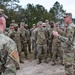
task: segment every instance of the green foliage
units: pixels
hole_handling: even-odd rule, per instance
[[[64,6],[60,5],[60,3],[56,1],[53,6],[50,10],[49,12],[51,15],[51,19],[55,20],[56,22],[58,19],[62,19],[61,18],[65,11],[64,12],[63,7]]]
[[[19,25],[21,21],[23,21],[29,25],[29,27],[33,27],[32,26],[33,23],[37,24],[38,21],[41,20],[44,22],[47,18],[49,21],[54,20],[55,21],[59,18],[57,16],[61,15],[58,13],[62,13],[61,14],[65,12],[63,9],[63,7],[64,6],[60,5],[60,3],[56,1],[53,6],[52,9],[51,7],[49,12],[44,8],[46,7],[42,7],[44,6],[38,4],[34,6],[33,4],[27,4],[27,7],[25,8],[21,8],[23,7],[18,4],[19,2],[19,0],[0,0],[0,8],[4,9],[5,13],[9,18],[7,20],[7,26],[8,28],[10,24],[12,19],[16,19],[15,20]]]

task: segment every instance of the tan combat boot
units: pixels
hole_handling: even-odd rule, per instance
[[[40,64],[41,63],[41,59],[38,59],[38,63],[36,64]]]
[[[64,61],[61,61],[61,65],[64,65],[65,64]]]
[[[51,64],[53,66],[56,64],[55,61],[52,61]]]

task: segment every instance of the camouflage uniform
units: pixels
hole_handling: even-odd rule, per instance
[[[20,60],[21,62],[21,39],[20,35],[21,35],[19,31],[18,32],[18,28],[17,30],[13,29],[15,30],[12,29],[8,31],[10,32],[9,33],[8,36],[13,40],[14,40],[17,46],[17,49],[19,53]],[[19,65],[15,63],[16,65],[17,70],[19,67]],[[17,27],[19,25],[15,24],[14,23],[14,27]]]
[[[22,49],[20,50],[24,51],[25,58],[27,58],[27,54],[28,56],[27,51],[27,42],[28,34],[27,30],[23,27],[23,28],[20,27],[19,30],[21,34],[21,39]],[[21,26],[24,26],[25,25],[22,21],[20,25]]]
[[[14,62],[15,61],[18,65],[19,63],[19,58],[16,46],[15,42],[8,37],[1,33],[0,36],[0,75],[16,75],[16,68]]]
[[[4,31],[6,27],[6,21],[4,17],[3,18],[3,13],[1,16],[1,12],[5,12],[4,11],[0,9],[0,75],[16,75],[16,68],[14,62],[15,61],[18,65],[19,63],[19,58],[16,46],[15,42],[8,37],[3,34]]]
[[[29,53],[31,53],[31,42],[30,31],[31,30],[27,29],[28,37],[27,41]]]
[[[61,49],[61,42],[58,38],[58,37],[53,36],[53,32],[51,35],[52,45],[52,65],[54,65],[55,64],[56,56],[58,57],[58,53],[61,61],[61,65],[63,61],[63,54],[62,56],[63,53]],[[62,35],[61,32],[62,34],[62,30],[61,29],[57,30],[55,28],[52,32],[56,30],[58,33]],[[54,63],[53,64],[53,62],[54,62]]]
[[[48,49],[49,49],[48,54],[50,54],[50,61],[52,57],[52,41],[51,36],[52,32],[54,29],[54,22],[50,22],[50,30],[48,31],[48,35],[49,39],[48,44],[49,44]]]
[[[31,38],[32,50],[34,50],[34,35],[33,30],[35,29],[34,25],[35,27],[35,24],[33,24],[33,28],[30,29],[31,33]]]
[[[47,57],[47,38],[46,34],[47,36],[46,30],[42,27],[43,28],[38,27],[34,34],[34,37],[37,44],[37,48],[38,54],[39,63],[41,63],[42,55],[43,55],[44,60],[46,63]],[[42,24],[41,20],[38,24],[40,24],[38,25]]]
[[[33,36],[32,41],[32,42],[34,50],[34,59],[38,58],[37,57],[37,43],[36,43],[34,38],[34,34],[37,30],[39,28],[35,28],[32,32],[32,38]]]
[[[47,20],[45,20],[46,26],[45,28],[48,34],[47,45],[47,54],[49,57],[50,53],[50,41],[49,37],[50,37],[49,33],[51,28],[50,29],[49,21]]]
[[[66,34],[64,35],[65,37],[59,35],[59,39],[63,42],[64,42],[64,54],[63,59],[65,63],[65,67],[66,75],[75,75],[75,60],[74,55],[75,57],[75,52],[73,48],[73,45],[75,41],[74,38],[75,38],[74,35],[75,34],[74,31],[74,26],[73,28],[74,24],[72,22],[66,29],[64,33]]]
[[[65,44],[63,45],[64,49],[63,59],[65,63],[64,67],[65,66],[66,75],[75,75],[75,26],[73,22],[72,21],[72,14],[70,13],[66,13],[64,16],[64,20],[67,25],[67,26],[63,34],[63,36],[58,35],[56,31],[54,35],[58,36],[58,38]]]

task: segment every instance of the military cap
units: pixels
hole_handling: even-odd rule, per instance
[[[43,24],[42,21],[39,21],[38,24],[39,25]]]
[[[51,19],[50,24],[54,24],[54,21],[52,20]]]
[[[55,23],[55,26],[58,27],[59,26],[60,28],[60,22],[59,21]]]
[[[15,20],[11,20],[11,22],[15,22]]]
[[[49,22],[49,20],[45,20],[45,22]]]
[[[14,23],[11,23],[10,26],[14,26]]]
[[[15,27],[18,27],[18,24],[14,24]]]
[[[66,13],[62,16],[65,18],[68,17],[68,16],[72,18],[72,14],[70,13]]]
[[[46,23],[43,23],[44,28],[46,25]]]
[[[25,24],[26,27],[28,27],[28,24]]]
[[[23,21],[22,23],[21,21],[20,26],[24,26],[23,25],[25,26],[25,23]]]
[[[59,25],[60,25],[60,22],[59,21],[54,24]]]
[[[32,25],[35,26],[35,24]]]

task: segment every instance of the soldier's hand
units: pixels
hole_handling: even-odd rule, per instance
[[[58,37],[58,35],[59,35],[57,31],[53,31],[53,35],[56,37]]]

